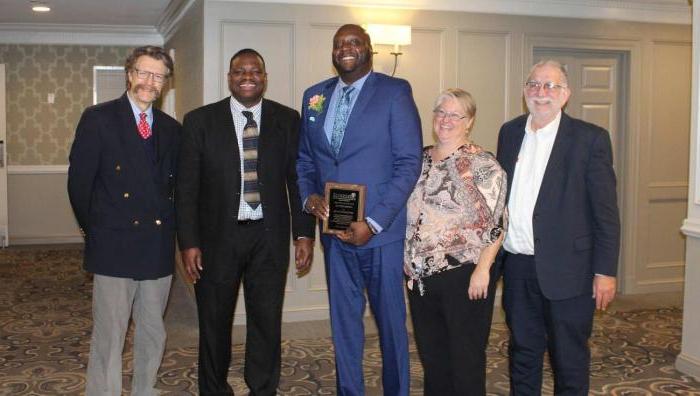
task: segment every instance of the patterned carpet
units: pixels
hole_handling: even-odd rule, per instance
[[[0,395],[80,395],[84,386],[91,324],[91,278],[80,269],[81,252],[77,249],[63,250],[5,249],[0,252],[0,281],[3,286],[0,291]],[[591,395],[700,395],[700,383],[672,368],[680,347],[682,310],[675,308],[599,314],[595,319],[593,343]],[[283,395],[335,395],[334,362],[330,339],[287,340],[282,345],[283,357],[282,378],[279,393]],[[165,395],[196,395],[196,345],[167,350],[160,373],[158,386]],[[508,391],[507,362],[507,330],[504,324],[494,324],[488,351],[488,390],[490,395],[506,395]],[[381,368],[377,336],[367,339],[364,371],[368,395],[381,395]],[[230,371],[229,380],[237,394],[246,394],[247,390],[242,379],[242,345],[236,345],[233,350],[234,362]],[[422,370],[413,344],[411,344],[411,394],[420,395],[422,386]],[[130,382],[131,352],[124,354],[125,373],[124,380],[126,388]],[[545,374],[545,395],[553,392],[550,369]]]

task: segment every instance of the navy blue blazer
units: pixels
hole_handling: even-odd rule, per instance
[[[363,184],[367,186],[365,213],[382,227],[383,231],[360,248],[372,248],[405,238],[406,216],[406,202],[413,189],[421,170],[422,146],[422,137],[420,120],[409,83],[404,80],[373,72],[366,80],[349,117],[338,157],[333,153],[323,127],[330,99],[339,77],[332,78],[311,87],[304,92],[300,135],[299,156],[297,163],[299,191],[303,201],[312,194],[324,195],[324,186],[327,181],[343,183]],[[309,100],[316,95],[323,95],[325,99],[321,112],[309,108]],[[329,236],[324,234],[321,241],[326,243]]]
[[[553,300],[565,299],[592,292],[592,281],[594,274],[616,276],[620,243],[620,228],[616,189],[616,180],[612,164],[612,148],[608,132],[600,127],[568,116],[562,112],[560,125],[544,175],[532,218],[535,249],[535,260],[537,276],[541,289],[546,298]],[[508,196],[510,195],[512,180],[521,145],[524,137],[527,115],[522,115],[504,124],[499,132],[497,158],[508,175]]]
[[[68,194],[78,223],[85,234],[84,268],[88,271],[96,274],[137,279],[155,279],[172,274],[174,267],[175,239],[174,183],[181,128],[178,122],[166,114],[154,108],[153,132],[157,143],[155,165],[148,155],[138,130],[130,103],[125,93],[120,98],[87,108],[81,116],[71,150],[68,178]]]

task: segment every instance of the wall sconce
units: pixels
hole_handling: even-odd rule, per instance
[[[411,25],[396,25],[374,24],[366,24],[366,30],[370,37],[373,44],[379,44],[394,45],[394,50],[390,54],[394,56],[394,67],[391,75],[394,76],[397,66],[398,60],[398,56],[403,54],[400,51],[400,45],[411,45]]]

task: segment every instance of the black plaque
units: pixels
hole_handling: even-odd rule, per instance
[[[361,221],[364,219],[364,213],[366,186],[359,184],[350,184],[327,182],[325,185],[325,199],[329,209],[328,221],[323,222],[323,232],[330,234],[338,234],[347,229],[352,222]]]

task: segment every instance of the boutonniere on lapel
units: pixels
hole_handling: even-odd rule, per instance
[[[309,99],[308,108],[309,110],[314,111],[317,113],[321,113],[323,110],[323,108],[326,98],[323,94],[316,94]],[[311,121],[315,121],[315,117],[311,116],[310,119]]]

